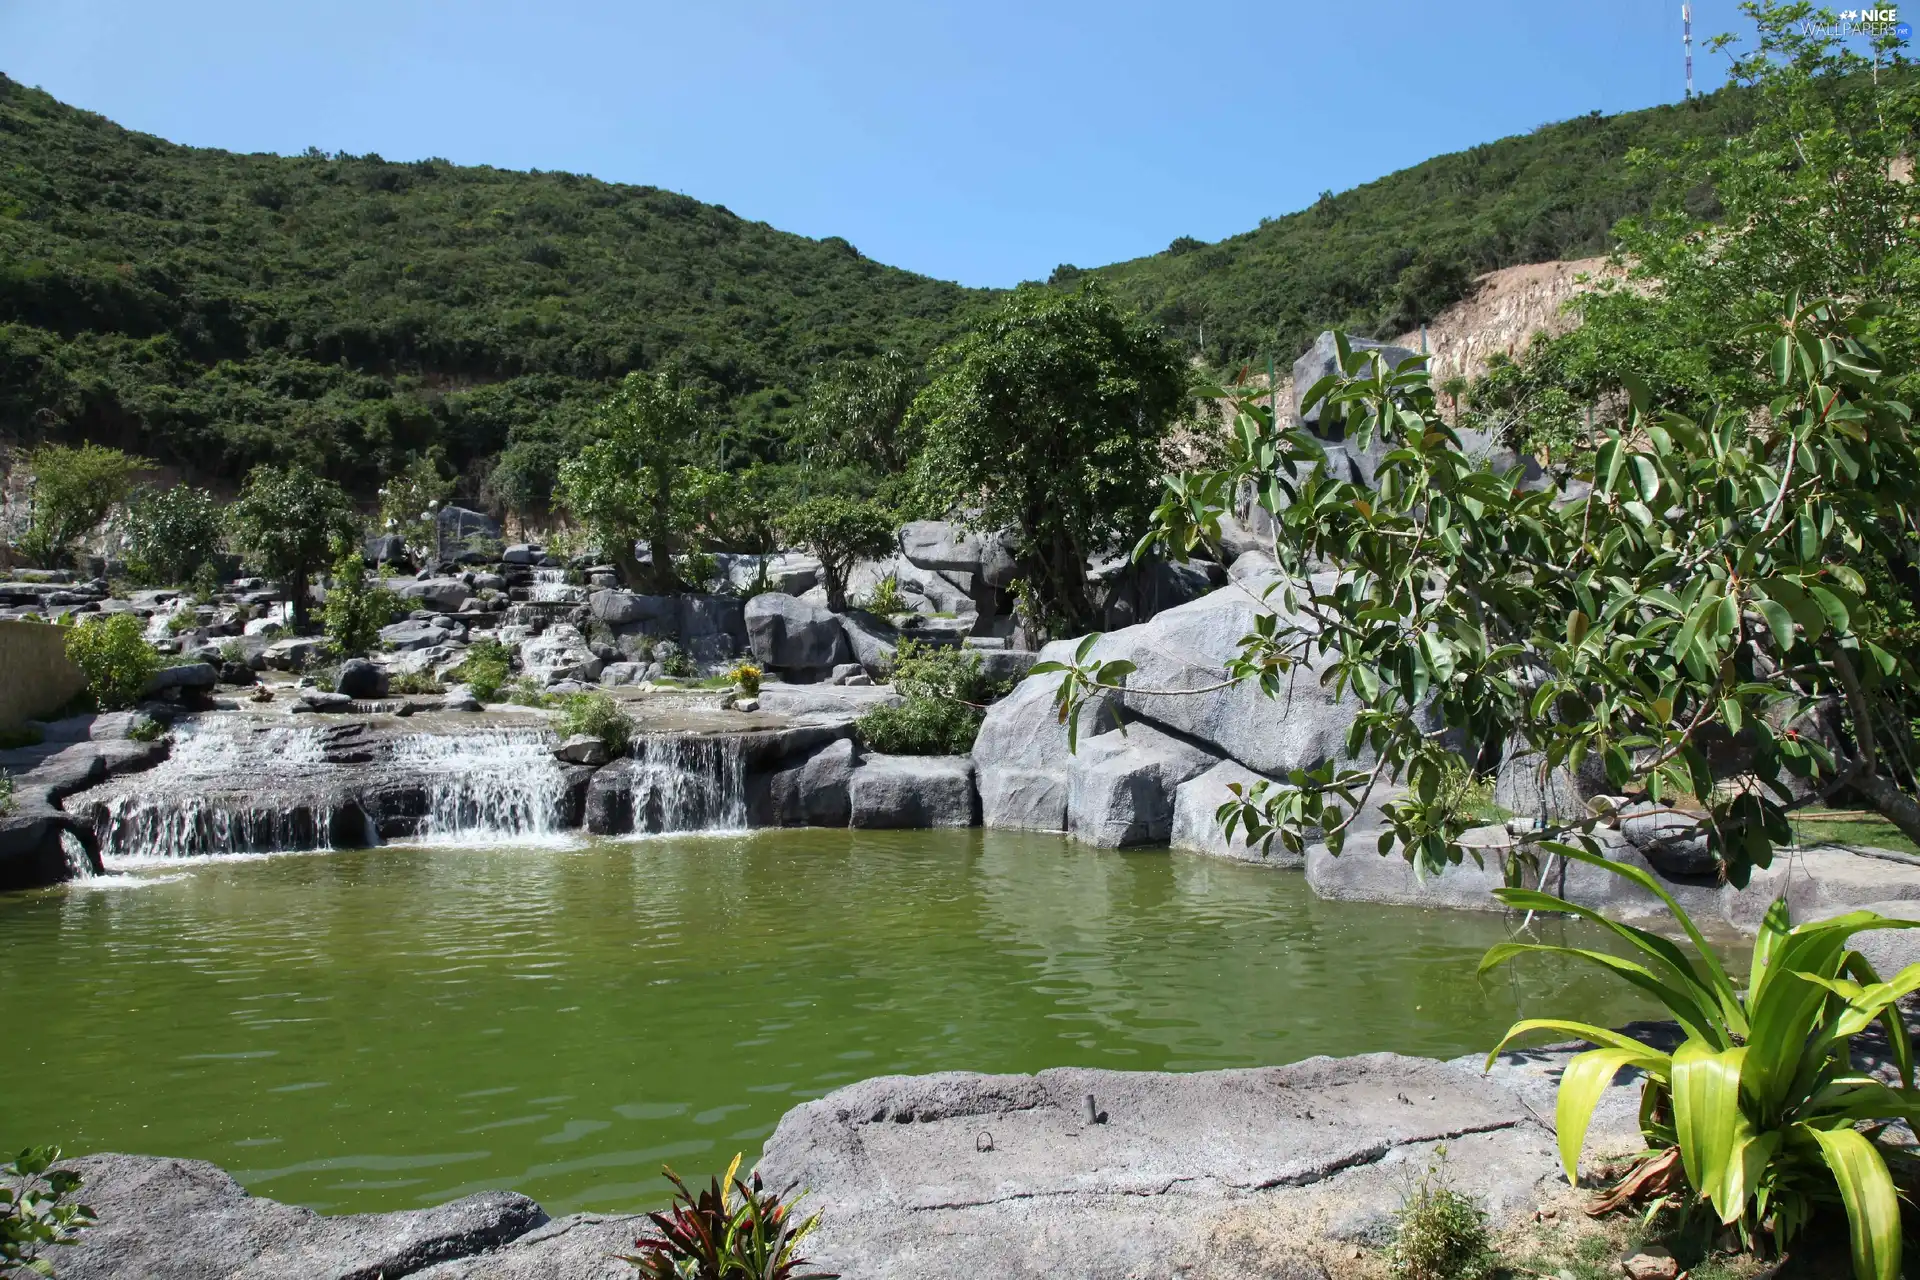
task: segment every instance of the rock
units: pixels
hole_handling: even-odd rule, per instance
[[[547,563],[548,558],[543,548],[536,544],[523,544],[512,544],[504,548],[502,555],[503,563],[514,565],[541,565]]]
[[[852,677],[859,677],[863,683],[868,681],[863,667],[857,662],[835,664],[827,679],[834,684],[847,684]]]
[[[754,657],[766,668],[787,671],[819,672],[848,659],[847,637],[835,615],[823,607],[814,606],[788,595],[770,592],[755,596],[744,607],[744,623]]]
[[[554,748],[553,755],[564,763],[596,766],[605,764],[611,758],[608,744],[599,737],[583,734],[577,734],[567,738]]]
[[[1010,688],[1026,678],[1031,669],[1040,659],[1040,655],[1034,651],[1010,649],[980,649],[981,670],[989,678],[1002,683]]]
[[[780,683],[762,684],[759,699],[761,709],[772,714],[805,719],[849,721],[879,706],[899,706],[904,700],[887,687],[838,686],[819,684],[791,685]]]
[[[890,666],[900,637],[899,630],[890,622],[864,610],[850,610],[838,616],[853,659],[870,674],[883,675]]]
[[[861,828],[969,827],[979,824],[979,806],[974,784],[972,760],[963,756],[891,756],[871,754],[853,771],[848,786],[851,810],[850,825]]]
[[[599,681],[604,687],[621,687],[639,684],[645,678],[646,666],[632,662],[611,662],[604,666],[600,674]]]
[[[922,569],[955,571],[979,576],[981,585],[998,588],[1008,585],[1015,575],[1016,565],[1004,534],[974,532],[948,521],[915,521],[903,526],[900,535],[901,554],[909,563]]]
[[[555,685],[567,680],[594,684],[598,679],[605,663],[591,651],[581,631],[569,624],[559,623],[520,644],[520,658],[524,675],[543,686]]]
[[[174,690],[198,690],[211,689],[219,680],[219,671],[205,661],[160,668],[149,680],[144,691],[148,695]]]
[[[437,523],[442,553],[451,555],[461,550],[469,536],[498,543],[501,533],[499,523],[482,512],[451,505],[441,507],[437,514]]]
[[[101,1218],[73,1247],[58,1250],[58,1274],[66,1280],[98,1280],[134,1276],[168,1280],[205,1276],[244,1277],[248,1280],[360,1280],[365,1277],[410,1275],[436,1262],[482,1254],[505,1244],[549,1220],[536,1202],[513,1192],[484,1192],[433,1208],[384,1214],[321,1216],[310,1210],[248,1195],[229,1175],[207,1162],[104,1153],[62,1163],[83,1176],[83,1198]]]
[[[1059,723],[1054,702],[1061,676],[1052,674],[1029,676],[986,712],[973,749],[984,826],[1064,832],[1067,825],[1068,777],[1072,761],[1068,745],[1068,727]],[[1113,727],[1106,694],[1091,699],[1079,718],[1079,732],[1083,740]],[[1044,661],[1070,660],[1078,641],[1069,640],[1050,643],[1037,656]]]
[[[1690,816],[1661,809],[1657,811],[1627,812],[1621,815],[1619,829],[1628,841],[1664,876],[1705,875],[1714,873],[1717,866],[1703,823]]]
[[[272,618],[254,618],[245,623],[242,629],[243,637],[269,637],[277,634],[285,629],[285,624],[281,620]]]
[[[452,712],[478,712],[484,708],[469,686],[462,684],[457,684],[448,687],[440,701],[440,709]]]
[[[978,607],[969,591],[956,583],[947,572],[922,569],[907,563],[898,570],[898,582],[902,589],[922,597],[931,605],[934,612],[959,616],[977,613]]]
[[[651,623],[672,625],[677,615],[678,607],[673,597],[638,594],[624,590],[608,589],[593,592],[587,599],[594,618],[615,627]]]
[[[714,663],[731,657],[748,647],[748,635],[743,601],[731,596],[689,593],[680,597],[678,622],[680,641],[697,663]]]
[[[366,536],[363,545],[363,556],[369,562],[375,564],[391,564],[401,562],[406,556],[404,541],[400,536],[392,534]]]
[[[855,752],[852,740],[843,738],[826,743],[796,764],[775,771],[753,785],[748,807],[756,825],[846,827],[851,819],[850,783],[855,770]]]
[[[1244,828],[1238,828],[1229,840],[1215,814],[1221,805],[1234,798],[1228,785],[1238,783],[1246,794],[1259,782],[1270,781],[1228,759],[1178,785],[1176,791],[1170,844],[1175,848],[1278,867],[1296,868],[1304,865],[1304,855],[1290,853],[1277,839],[1265,850],[1247,845]]]
[[[1456,1188],[1485,1206],[1498,1230],[1517,1224],[1560,1179],[1552,1130],[1551,1081],[1504,1057],[1493,1079],[1471,1066],[1383,1053],[1343,1059],[1316,1058],[1282,1067],[1179,1073],[1062,1068],[1029,1076],[953,1073],[868,1079],[789,1110],[767,1143],[758,1170],[773,1190],[808,1190],[807,1208],[823,1215],[806,1253],[816,1268],[866,1280],[973,1280],[977,1277],[1187,1277],[1191,1280],[1321,1279],[1315,1223],[1390,1216],[1402,1204],[1408,1171],[1424,1168],[1443,1144]],[[1630,1119],[1639,1084],[1629,1080],[1609,1088],[1593,1135],[1596,1156],[1638,1147]],[[1558,1069],[1568,1056],[1537,1053],[1541,1069]]]
[[[348,659],[341,665],[336,680],[336,692],[353,699],[373,699],[386,697],[389,687],[388,673],[385,669],[363,658]]]
[[[327,691],[315,688],[301,690],[294,705],[289,708],[290,713],[312,712],[321,713],[347,713],[353,710],[354,699],[343,693]]]
[[[436,577],[402,584],[397,593],[403,600],[418,601],[426,607],[442,613],[458,612],[470,593],[467,584],[458,578]]]
[[[728,704],[732,710],[744,713],[754,712],[760,710],[760,704],[757,696],[742,696],[734,699]]]
[[[1638,1246],[1621,1262],[1621,1268],[1628,1280],[1677,1280],[1681,1273],[1680,1263],[1665,1248],[1655,1245]]]
[[[1266,578],[1278,573],[1278,563],[1267,550],[1257,548],[1244,551],[1235,558],[1228,569],[1229,582],[1239,582],[1251,578]]]
[[[378,633],[382,644],[396,650],[422,649],[445,643],[449,636],[458,633],[440,621],[414,620],[410,619],[382,627]]]
[[[1135,725],[1081,741],[1069,773],[1068,831],[1075,839],[1101,847],[1114,848],[1168,841],[1173,827],[1175,791],[1180,784],[1212,767],[1218,758],[1145,725]]]
[[[1340,372],[1334,335],[1331,331],[1322,331],[1308,350],[1293,364],[1293,412],[1295,420],[1313,427],[1319,423],[1321,405],[1303,412],[1301,406],[1308,391],[1323,377]],[[1392,369],[1422,358],[1410,349],[1358,337],[1349,336],[1349,348],[1353,351],[1379,351]]]
[[[1148,620],[1167,610],[1199,598],[1227,581],[1226,571],[1212,561],[1195,561],[1184,563],[1153,561],[1143,565],[1129,564],[1111,576],[1103,608],[1108,629],[1117,629]]]

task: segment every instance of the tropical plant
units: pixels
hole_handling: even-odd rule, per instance
[[[625,755],[630,745],[636,728],[634,720],[612,696],[602,691],[566,695],[561,701],[557,729],[562,738],[583,735],[599,738],[614,756]]]
[[[99,526],[116,504],[125,499],[134,473],[154,465],[150,460],[130,455],[120,450],[87,443],[76,448],[46,444],[26,454],[25,466],[30,475],[31,493],[30,523],[18,546],[38,563],[50,566],[68,561],[73,543]]]
[[[912,611],[900,589],[897,573],[889,573],[880,578],[867,595],[855,602],[857,607],[883,617]]]
[[[355,537],[352,506],[340,487],[296,463],[285,468],[265,465],[253,469],[231,509],[232,530],[241,549],[262,572],[283,584],[291,603],[294,629],[303,630],[308,622],[308,583],[327,560],[334,543]]]
[[[1395,1219],[1395,1234],[1388,1256],[1398,1280],[1485,1280],[1495,1272],[1496,1255],[1491,1247],[1486,1212],[1451,1184],[1446,1166],[1447,1148],[1441,1144],[1425,1171],[1415,1178]]]
[[[800,501],[790,509],[780,524],[788,544],[808,550],[821,562],[829,610],[842,613],[848,607],[846,591],[848,575],[856,562],[878,558],[896,549],[893,513],[877,503],[836,496],[820,496]]]
[[[975,329],[939,352],[932,381],[915,400],[913,418],[926,439],[919,466],[920,485],[932,505],[968,512],[968,521],[986,529],[1012,528],[1042,628],[1052,635],[1075,635],[1091,629],[1098,615],[1085,568],[1093,557],[1138,538],[1150,523],[1158,478],[1170,467],[1169,430],[1191,404],[1190,370],[1177,347],[1090,284],[1070,293],[1024,284]]]
[[[763,673],[760,667],[750,662],[743,662],[736,665],[728,674],[731,681],[742,693],[749,697],[757,696],[760,690]]]
[[[674,558],[674,571],[681,581],[699,593],[713,590],[721,577],[719,562],[713,554],[704,550],[695,550]]]
[[[648,1280],[838,1280],[834,1273],[801,1271],[810,1264],[799,1254],[799,1246],[818,1225],[818,1213],[797,1221],[793,1207],[764,1187],[757,1170],[747,1182],[736,1177],[742,1157],[736,1155],[724,1178],[714,1177],[709,1188],[695,1195],[671,1169],[664,1170],[676,1191],[672,1208],[647,1215],[656,1234],[635,1239],[636,1254],[618,1256]]]
[[[98,708],[111,711],[135,705],[160,667],[160,657],[145,639],[139,617],[131,613],[117,613],[110,615],[91,615],[68,630],[65,646],[66,656],[84,675],[89,693]]]
[[[222,545],[222,510],[209,491],[182,483],[162,488],[142,488],[128,503],[124,525],[129,572],[144,582],[167,585],[193,583],[204,566],[211,566]]]
[[[55,1271],[44,1251],[49,1248],[76,1244],[81,1232],[98,1221],[93,1208],[69,1198],[82,1186],[82,1178],[72,1171],[53,1169],[62,1154],[57,1146],[24,1149],[11,1162],[0,1166],[0,1277],[24,1273],[51,1277]]]
[[[1695,924],[1655,877],[1634,866],[1609,860],[1591,839],[1548,846],[1554,853],[1619,876],[1660,900],[1693,944],[1694,957],[1666,938],[1538,890],[1505,887],[1494,892],[1512,910],[1561,912],[1593,922],[1632,948],[1632,958],[1596,950],[1514,941],[1491,947],[1481,963],[1482,974],[1521,954],[1555,954],[1599,965],[1661,1002],[1678,1022],[1686,1039],[1670,1054],[1608,1029],[1577,1021],[1537,1017],[1516,1022],[1487,1061],[1515,1038],[1538,1030],[1579,1037],[1597,1046],[1572,1058],[1562,1073],[1555,1120],[1562,1163],[1573,1181],[1595,1106],[1619,1071],[1631,1067],[1645,1074],[1640,1123],[1651,1148],[1615,1187],[1612,1203],[1643,1195],[1672,1195],[1704,1202],[1752,1246],[1783,1247],[1791,1242],[1821,1205],[1841,1204],[1848,1218],[1856,1280],[1894,1280],[1901,1270],[1902,1240],[1898,1195],[1873,1131],[1861,1132],[1858,1123],[1920,1122],[1910,1039],[1896,1002],[1920,987],[1920,963],[1885,981],[1846,943],[1855,932],[1920,926],[1864,910],[1794,926],[1784,899],[1776,900],[1762,919],[1745,988],[1737,987]],[[1901,1079],[1896,1088],[1852,1066],[1851,1039],[1876,1023],[1885,1030]]]
[[[427,671],[395,673],[389,677],[389,689],[391,693],[402,695],[436,695],[446,693],[445,684],[433,678]]]
[[[323,615],[326,633],[336,654],[344,658],[365,654],[378,642],[380,630],[392,622],[401,610],[401,602],[394,593],[381,586],[369,584],[363,553],[359,547],[343,542],[336,546],[336,557],[329,578]]]
[[[477,699],[483,702],[495,701],[512,675],[513,650],[496,640],[480,639],[471,643],[461,664],[450,673],[451,678],[467,684]]]
[[[684,588],[674,572],[673,556],[699,515],[689,503],[690,459],[705,421],[690,390],[678,386],[670,374],[630,373],[593,416],[593,441],[561,465],[556,498],[565,509],[589,528],[628,586],[672,594]],[[643,566],[634,552],[637,539],[647,541],[651,563]]]

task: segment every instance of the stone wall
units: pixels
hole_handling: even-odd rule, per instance
[[[0,727],[16,726],[24,720],[48,715],[61,707],[85,687],[84,676],[65,656],[66,629],[51,624],[8,621],[0,621]]]

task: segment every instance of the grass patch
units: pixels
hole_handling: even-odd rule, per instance
[[[1792,814],[1791,823],[1795,839],[1802,844],[1833,843],[1884,849],[1920,856],[1920,848],[1888,819],[1877,813],[1855,810],[1832,810],[1809,808]]]

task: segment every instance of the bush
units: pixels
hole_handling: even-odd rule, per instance
[[[670,1169],[665,1172],[675,1189],[674,1205],[667,1211],[648,1215],[657,1236],[643,1236],[635,1240],[636,1255],[617,1255],[648,1280],[836,1280],[830,1273],[800,1273],[809,1264],[797,1252],[801,1241],[817,1227],[818,1214],[800,1220],[778,1193],[765,1190],[757,1171],[747,1183],[736,1178],[741,1157],[737,1155],[724,1178],[714,1178],[710,1188],[696,1197]]]
[[[463,662],[450,673],[453,678],[468,685],[480,702],[496,701],[511,675],[513,654],[511,649],[498,641],[482,639],[472,643]]]
[[[695,591],[704,593],[712,590],[720,576],[719,564],[714,555],[703,550],[697,550],[675,558],[674,563],[675,573],[684,583]]]
[[[855,603],[859,607],[882,617],[912,611],[899,588],[897,574],[888,574],[879,580],[868,595]]]
[[[677,646],[660,657],[663,673],[668,676],[679,678],[688,678],[697,674],[694,663],[687,654]]]
[[[150,461],[110,448],[89,444],[74,448],[48,444],[26,455],[26,467],[33,477],[32,519],[28,531],[19,541],[20,548],[42,565],[54,565],[69,559],[71,544],[95,529],[127,492],[134,472],[153,465]]]
[[[864,744],[871,750],[885,754],[918,755],[955,755],[969,753],[982,719],[982,713],[952,700],[911,696],[899,707],[877,707],[856,721],[856,728]]]
[[[635,727],[633,720],[613,697],[605,693],[595,692],[569,695],[562,699],[557,728],[563,738],[582,734],[601,739],[613,755],[624,755],[631,743]]]
[[[956,701],[980,709],[1007,693],[1008,684],[985,675],[980,652],[956,646],[941,646],[907,639],[900,642],[890,665],[889,679],[897,693],[909,698],[918,697]]]
[[[222,523],[221,510],[209,491],[182,484],[163,489],[142,489],[129,503],[126,520],[129,570],[140,580],[154,584],[177,585],[192,582],[199,586],[199,575],[206,569],[216,570],[213,586],[217,586],[217,567],[213,561],[221,546]]]
[[[523,676],[509,681],[501,688],[499,695],[505,702],[536,708],[544,708],[553,705],[555,699],[530,678]]]
[[[165,731],[165,727],[160,721],[149,716],[141,716],[132,723],[127,732],[128,739],[141,742],[151,742],[160,738]]]
[[[13,1161],[0,1167],[0,1188],[0,1273],[54,1274],[51,1264],[41,1253],[46,1247],[74,1245],[80,1232],[98,1220],[92,1208],[67,1199],[83,1184],[78,1174],[50,1168],[61,1158],[58,1146],[22,1150]]]
[[[169,616],[165,628],[169,635],[177,636],[200,625],[198,615],[195,609],[183,605]]]
[[[325,628],[335,651],[343,657],[363,655],[378,641],[380,629],[392,622],[400,611],[400,602],[394,594],[382,587],[369,587],[362,553],[358,548],[342,545],[333,567],[324,612]]]
[[[394,674],[389,677],[389,689],[391,693],[406,695],[430,695],[445,693],[445,686],[425,671]]]
[[[0,770],[0,815],[5,815],[11,813],[15,807],[14,792],[14,783],[12,775],[4,770]]]
[[[94,615],[72,627],[66,638],[66,655],[85,676],[93,702],[102,710],[124,709],[136,704],[160,666],[159,656],[144,638],[140,619],[132,613],[120,613],[109,616]]]
[[[1486,1215],[1474,1202],[1448,1185],[1445,1172],[1445,1147],[1438,1147],[1433,1162],[1415,1182],[1397,1216],[1397,1230],[1389,1255],[1394,1275],[1409,1280],[1481,1280],[1492,1275],[1496,1259],[1490,1247]]]

